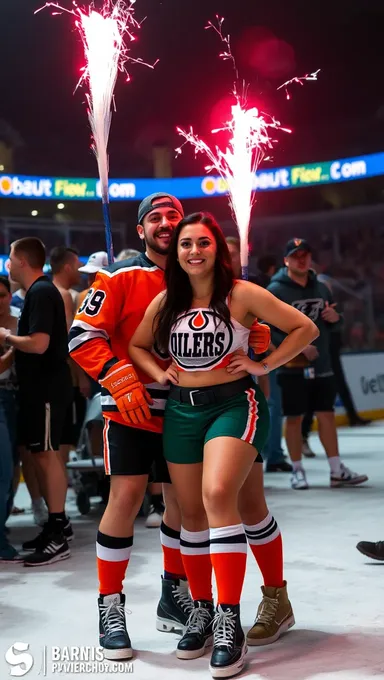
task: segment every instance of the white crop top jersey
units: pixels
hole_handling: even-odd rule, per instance
[[[180,370],[187,371],[207,371],[227,366],[233,353],[240,348],[246,353],[248,352],[248,343],[250,330],[241,325],[238,321],[231,317],[232,325],[228,325],[217,317],[211,309],[203,308],[195,308],[180,315],[171,330],[169,344],[169,354],[177,365]]]

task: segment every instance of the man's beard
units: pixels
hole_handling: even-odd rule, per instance
[[[163,247],[161,248],[154,239],[145,239],[145,244],[146,248],[150,248],[151,250],[157,254],[162,255],[168,255],[169,249],[169,244],[167,247]]]

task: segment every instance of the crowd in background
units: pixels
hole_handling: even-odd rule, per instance
[[[8,458],[13,460],[13,476],[11,488],[3,485],[0,489],[3,501],[0,519],[0,557],[17,559],[16,551],[9,545],[5,532],[5,522],[10,513],[24,512],[12,504],[20,476],[21,463],[24,477],[31,499],[31,508],[37,525],[44,526],[47,519],[44,486],[30,452],[19,441],[17,424],[19,395],[16,375],[12,361],[3,346],[0,370],[0,438],[12,453]],[[77,249],[58,245],[49,254],[49,277],[59,292],[64,303],[66,330],[70,328],[76,311],[83,303],[98,271],[108,264],[107,254],[102,251],[93,253],[82,267]],[[267,472],[292,472],[294,477],[302,471],[301,455],[313,456],[307,440],[313,416],[310,408],[304,421],[303,430],[299,437],[299,448],[293,466],[287,460],[282,447],[282,424],[283,410],[280,388],[276,376],[273,372],[269,378],[268,394],[271,418],[270,438],[263,452]],[[59,451],[63,467],[68,463],[70,451],[77,449],[87,410],[87,404],[99,392],[99,387],[72,361],[68,359],[72,384],[72,396],[67,406],[63,400],[63,425]],[[5,277],[0,277],[0,326],[17,334],[17,321],[24,306],[25,290]],[[250,279],[263,287],[268,287],[279,268],[279,262],[273,253],[263,255],[252,262]],[[329,251],[327,239],[322,235],[317,242],[316,259],[312,265],[322,275],[329,288],[332,281],[332,295],[337,299],[338,288],[332,275],[337,273],[332,264],[332,258],[327,259]],[[102,426],[100,416],[90,423],[89,438],[90,452],[93,456],[102,455]],[[147,526],[160,526],[162,510],[161,488],[152,488],[151,492],[153,501]],[[228,236],[227,241],[232,258],[235,274],[239,276],[241,272],[238,239]],[[347,407],[351,424],[363,424],[350,401]],[[138,251],[128,249],[121,252],[117,259],[122,260],[136,255]],[[36,547],[34,541],[30,541],[22,547],[31,550]],[[337,354],[339,358],[342,341],[340,332]],[[348,402],[347,387],[344,391],[344,401]],[[344,304],[344,314],[348,318],[347,304]],[[292,484],[292,488],[304,488],[296,485]],[[68,539],[71,531],[68,523]],[[338,388],[340,395],[344,388]],[[346,258],[344,266],[349,266]],[[3,474],[3,482],[8,476]],[[67,520],[63,514],[63,522]]]

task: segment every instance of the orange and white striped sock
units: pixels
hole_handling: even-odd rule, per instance
[[[210,549],[211,559],[215,575],[218,593],[218,604],[222,604],[235,605],[239,604],[245,575],[247,552],[247,542],[243,524],[210,529]]]
[[[283,547],[281,533],[276,521],[269,512],[267,517],[259,523],[254,525],[244,525],[245,532],[248,539],[249,544],[263,577],[265,586],[275,587],[280,588],[284,586],[283,569]]]
[[[210,552],[209,529],[203,531],[195,532],[187,531],[182,526],[181,530],[180,547],[186,575],[193,600],[212,600],[212,566],[210,556]]]
[[[113,537],[104,534],[98,530],[96,546],[97,564],[99,583],[99,591],[101,595],[108,595],[122,592],[123,588],[123,584],[133,544],[133,536],[125,538]]]
[[[177,531],[167,526],[163,520],[160,530],[160,537],[163,551],[164,571],[164,578],[169,579],[179,579],[186,580],[185,570],[180,549],[180,532]]]

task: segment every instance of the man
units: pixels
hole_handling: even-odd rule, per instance
[[[270,429],[267,443],[262,453],[265,461],[266,459],[266,472],[292,472],[292,467],[285,459],[284,452],[281,445],[282,435],[282,418],[281,391],[277,381],[277,372],[273,371],[267,376],[260,376],[259,383],[261,388],[268,401],[270,416]],[[259,258],[258,265],[260,271],[262,275],[250,277],[251,281],[266,288],[270,281],[270,277],[276,270],[276,260],[271,256],[266,256],[263,258]],[[230,253],[234,272],[237,277],[241,279],[240,243],[239,239],[232,237],[226,239]]]
[[[19,442],[34,454],[38,472],[42,482],[49,513],[48,523],[34,544],[35,552],[25,559],[25,566],[40,566],[68,558],[70,554],[66,537],[70,538],[72,531],[64,512],[67,483],[65,470],[58,451],[66,409],[71,397],[71,383],[68,365],[67,332],[63,299],[58,290],[43,273],[46,255],[43,243],[38,238],[24,238],[12,243],[10,258],[10,277],[26,290],[25,302],[19,322],[18,335],[0,327],[0,341],[15,350],[15,363],[19,389]]]
[[[162,454],[162,420],[167,390],[153,383],[144,375],[133,370],[127,352],[128,345],[150,302],[164,287],[163,272],[173,230],[183,216],[182,206],[176,198],[166,194],[153,194],[140,204],[137,231],[145,246],[145,253],[101,270],[77,314],[70,333],[70,356],[94,379],[101,383],[103,412],[105,419],[104,436],[104,457],[106,473],[111,475],[111,490],[108,503],[100,525],[97,540],[97,557],[100,592],[99,601],[100,639],[106,658],[130,658],[132,654],[131,644],[125,624],[123,583],[132,548],[134,522],[142,503],[153,463],[157,482],[169,482],[168,470]],[[180,533],[180,519],[177,505],[173,499],[168,500],[166,491],[167,508],[161,531],[165,560],[165,577],[162,581],[162,595],[158,611],[158,628],[166,630],[183,627],[188,619],[191,607],[185,575],[179,550]],[[145,383],[152,398],[151,415],[144,396]]]
[[[74,289],[81,283],[81,274],[79,273],[80,263],[77,250],[73,248],[65,246],[57,246],[52,249],[50,253],[49,260],[51,268],[53,282],[61,292],[63,296],[65,304],[68,325],[70,326],[73,320],[73,317],[78,307],[78,292]],[[65,302],[70,298],[72,305],[71,315],[69,317],[69,303]],[[67,295],[64,294],[66,291]]]
[[[145,247],[145,253],[131,259],[117,263],[99,272],[88,296],[79,310],[70,333],[70,354],[88,374],[102,384],[102,403],[105,420],[104,435],[104,457],[106,473],[111,475],[111,491],[108,504],[100,525],[97,540],[97,556],[100,594],[99,600],[100,640],[106,658],[130,658],[132,654],[131,642],[126,627],[124,608],[123,582],[132,550],[134,522],[143,500],[151,467],[155,464],[155,481],[162,482],[166,507],[161,528],[161,537],[164,559],[164,577],[162,581],[162,593],[157,612],[157,628],[164,631],[183,630],[192,608],[180,551],[180,513],[171,487],[167,467],[162,451],[162,421],[168,389],[154,383],[144,374],[133,369],[127,351],[130,340],[143,317],[147,306],[164,287],[164,271],[168,250],[173,232],[184,213],[178,199],[166,193],[158,193],[145,198],[139,206],[137,232]],[[280,535],[274,522],[274,530],[267,535],[273,538]],[[147,390],[151,401],[150,412],[144,395]]]
[[[274,276],[268,288],[274,295],[308,315],[318,326],[320,334],[314,344],[307,347],[301,355],[280,369],[278,378],[282,391],[283,414],[287,417],[286,428],[286,442],[293,465],[293,473],[291,483],[293,489],[307,489],[308,485],[302,462],[302,440],[301,429],[303,416],[311,407],[316,414],[318,422],[320,440],[326,452],[331,470],[330,482],[332,487],[355,486],[368,480],[367,476],[352,472],[340,460],[334,414],[335,388],[329,349],[329,336],[332,326],[340,322],[340,318],[335,308],[330,291],[324,284],[318,281],[315,272],[311,269],[312,258],[310,245],[304,239],[294,238],[288,242],[285,251],[285,267]],[[272,342],[278,347],[285,335],[272,327]]]
[[[123,249],[117,256],[115,260],[117,262],[132,258],[133,257],[137,257],[140,253],[136,249],[126,248],[128,249]]]
[[[76,250],[65,246],[59,246],[52,249],[50,253],[50,263],[53,283],[58,289],[63,299],[66,317],[67,331],[71,327],[78,304],[78,293],[72,288],[81,282],[80,261]],[[73,394],[73,399],[68,407],[60,444],[60,453],[65,466],[69,459],[69,454],[72,449],[76,449],[86,412],[86,399],[91,395],[89,379],[79,366],[69,359],[69,364],[72,376]]]
[[[373,421],[361,417],[357,412],[346,378],[341,358],[342,344],[343,346],[342,330],[337,326],[332,329],[330,336],[330,353],[332,368],[335,378],[335,382],[336,390],[348,416],[349,423],[351,427],[358,426],[368,426]],[[303,454],[307,457],[314,457],[315,455],[311,450],[308,441],[313,422],[313,413],[309,412],[304,417],[302,426],[303,446]],[[325,284],[333,295],[333,289],[337,282],[324,272],[318,263],[314,268],[318,275],[318,280]]]
[[[86,264],[78,268],[78,272],[83,274],[87,274],[87,288],[79,293],[78,300],[78,307],[81,306],[89,290],[94,282],[96,278],[96,274],[103,268],[108,266],[108,256],[106,252],[102,251],[98,251],[90,255]]]

